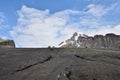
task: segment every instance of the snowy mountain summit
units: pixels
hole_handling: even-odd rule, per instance
[[[70,48],[120,48],[120,35],[118,35],[111,33],[106,34],[105,36],[101,35],[90,36],[83,34],[82,34],[75,32],[70,39],[67,40],[60,43],[59,46],[59,47]]]

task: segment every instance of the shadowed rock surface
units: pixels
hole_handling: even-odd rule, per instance
[[[118,49],[83,49],[85,48],[81,49],[73,48],[75,49],[66,48],[68,49],[60,48],[59,49],[53,48],[52,50],[48,48],[49,49],[0,49],[0,80],[119,80],[120,78],[120,50]]]

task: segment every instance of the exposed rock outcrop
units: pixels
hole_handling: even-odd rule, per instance
[[[13,40],[5,40],[0,38],[0,48],[15,48],[15,44]]]
[[[54,50],[52,51],[48,48],[13,48],[9,49],[0,49],[0,80],[120,80],[120,50],[118,49],[97,49],[81,48],[79,49],[75,48],[71,49],[67,48],[54,48]]]
[[[101,35],[95,35],[94,37],[85,35],[86,34],[80,34],[76,32],[75,32],[71,38],[65,41],[64,41],[58,45],[61,47],[76,48],[120,48],[120,35],[118,35],[111,33],[106,34],[105,36]]]

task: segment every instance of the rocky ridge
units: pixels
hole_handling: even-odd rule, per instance
[[[15,48],[15,44],[13,40],[5,40],[1,38],[0,39],[0,48]]]
[[[101,35],[89,36],[84,34],[80,34],[76,32],[75,32],[71,38],[67,40],[60,43],[59,46],[59,47],[70,48],[120,48],[120,35],[112,34],[114,33],[109,33],[104,36],[105,35]]]

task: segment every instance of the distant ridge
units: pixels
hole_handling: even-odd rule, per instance
[[[101,35],[89,36],[85,34],[82,34],[75,32],[70,39],[67,39],[67,40],[60,43],[59,46],[59,47],[70,48],[120,48],[120,35],[117,35],[113,33],[109,33],[104,36],[105,35]]]
[[[0,48],[15,48],[15,44],[13,40],[5,40],[1,38],[0,39]]]

